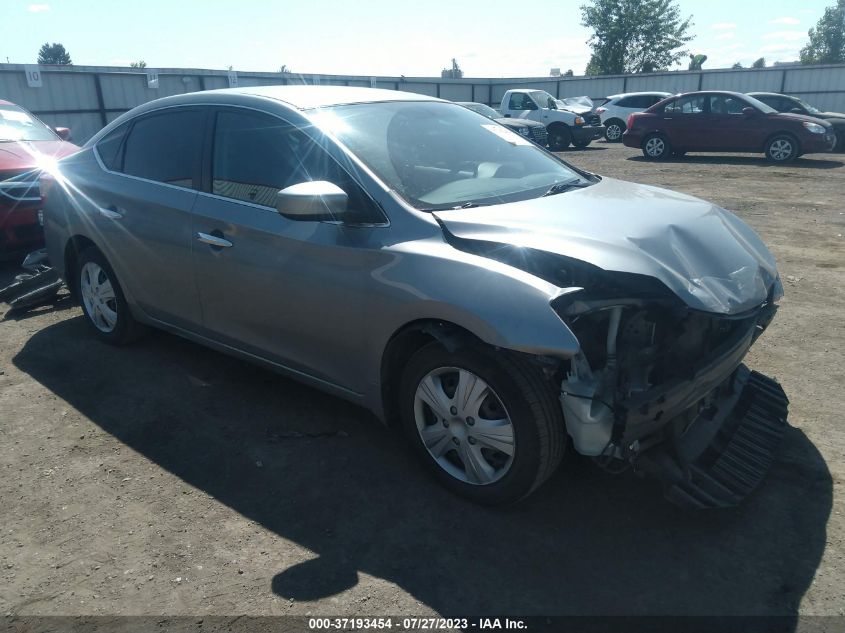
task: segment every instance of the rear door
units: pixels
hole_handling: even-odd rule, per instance
[[[702,149],[706,147],[707,125],[705,109],[706,103],[705,95],[695,94],[681,97],[667,103],[664,108],[662,114],[664,131],[675,148],[690,150]]]
[[[207,109],[195,107],[172,107],[144,115],[117,129],[98,143],[96,150],[105,173],[85,183],[85,192],[95,207],[91,229],[122,284],[146,313],[155,318],[178,326],[189,327],[200,323],[199,302],[192,274],[191,257],[191,210],[199,188],[203,138]]]
[[[204,188],[194,207],[194,270],[202,302],[205,334],[218,341],[334,385],[356,391],[362,388],[354,377],[360,375],[356,363],[361,353],[365,298],[361,289],[368,278],[369,243],[380,238],[386,220],[377,206],[320,145],[295,126],[274,116],[248,109],[220,108],[213,117]],[[274,206],[278,190],[305,181],[327,180],[341,187],[349,195],[349,207],[360,221],[359,227],[332,222],[292,220],[279,214]]]

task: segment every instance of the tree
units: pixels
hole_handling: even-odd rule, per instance
[[[452,58],[452,65],[451,69],[443,69],[441,72],[441,77],[444,78],[459,79],[463,77],[463,72],[460,68],[455,58]]]
[[[732,69],[742,69],[744,68],[742,64],[739,62],[737,62],[733,64]]]
[[[147,67],[147,63],[143,60],[141,60],[137,62],[131,62],[129,67],[142,69]]]
[[[290,68],[288,68],[286,64],[282,64],[280,67],[278,72],[283,74],[287,74],[292,72]]]
[[[800,52],[800,61],[805,64],[828,64],[845,62],[845,0],[837,0],[836,5],[826,8],[823,16],[818,22],[815,28],[808,30],[809,42]]]
[[[753,62],[753,63],[751,67],[757,69],[766,67],[766,61],[764,57],[762,57]]]
[[[691,17],[683,19],[675,0],[589,0],[589,4],[581,5],[582,25],[592,29],[594,33],[587,42],[593,52],[585,74],[617,74],[643,72],[667,69],[689,53],[682,47],[694,37],[688,34],[691,23]]]
[[[63,45],[59,43],[44,43],[39,50],[37,64],[61,65],[72,65],[72,61],[70,56]]]
[[[574,73],[572,69],[568,69],[564,74],[563,72],[563,76],[568,77],[573,77],[574,75]]]
[[[702,70],[703,63],[707,60],[707,55],[699,54],[694,55],[690,53],[690,61],[688,69],[691,70]]]

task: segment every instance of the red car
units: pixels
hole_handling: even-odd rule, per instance
[[[0,100],[0,255],[8,255],[43,247],[43,232],[38,220],[38,212],[42,204],[38,181],[38,176],[42,169],[58,159],[78,151],[79,147],[66,141],[71,131],[67,128],[52,129],[24,109],[9,102]]]
[[[807,153],[832,151],[836,138],[830,123],[808,116],[779,112],[754,98],[739,93],[720,91],[705,91],[677,95],[663,100],[643,112],[630,115],[623,138],[624,144],[629,147],[641,148],[646,159],[661,160],[673,155],[680,156],[689,151],[704,152],[763,152],[771,162],[787,162]]]

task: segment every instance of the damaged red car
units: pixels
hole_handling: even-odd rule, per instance
[[[44,242],[42,227],[39,222],[39,212],[42,206],[42,198],[37,178],[42,170],[49,167],[57,160],[78,151],[79,147],[67,141],[71,130],[67,128],[52,129],[23,108],[7,101],[0,100],[0,256],[8,256],[42,247]]]

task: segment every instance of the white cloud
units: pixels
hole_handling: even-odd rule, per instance
[[[732,31],[728,31],[723,33],[722,33],[714,37],[715,40],[726,40],[731,39],[735,37],[735,33]]]
[[[807,35],[804,31],[778,31],[769,33],[762,35],[763,39],[777,39],[785,41],[794,41],[806,39]]]
[[[48,4],[30,4],[28,7],[28,11],[34,13],[38,13],[47,12],[51,10],[50,5]]]
[[[769,45],[758,48],[760,53],[769,53],[788,52],[792,53],[796,51],[796,47],[792,45],[786,44],[778,44],[774,45]]]
[[[773,19],[769,21],[769,25],[770,24],[795,25],[800,24],[800,20],[796,18],[792,17],[778,17],[780,18]]]
[[[721,22],[719,23],[715,23],[711,25],[711,28],[715,30],[731,30],[736,28],[738,24],[731,22]]]

